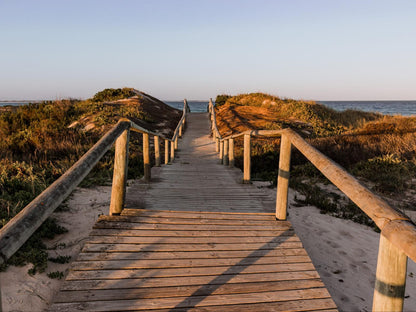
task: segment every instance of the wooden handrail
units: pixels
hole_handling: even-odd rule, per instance
[[[177,143],[177,134],[171,139],[166,138],[162,135],[148,130],[139,126],[128,119],[123,118],[109,131],[85,154],[69,169],[58,179],[45,190],[23,209],[0,230],[0,264],[6,262],[26,241],[53,212],[71,193],[88,174],[110,148],[116,141],[116,148],[112,191],[110,207],[110,214],[119,214],[123,208],[127,175],[128,142],[130,129],[134,131],[143,133],[146,136],[161,137],[164,141],[166,150],[165,155],[168,155],[168,142],[174,143],[175,137]],[[184,110],[175,132],[184,125],[186,114],[190,111],[186,99],[184,102]],[[147,177],[146,171],[150,171],[150,168],[145,168],[145,180],[150,179],[150,173]],[[145,155],[149,151],[143,151]],[[144,155],[144,158],[149,156]]]
[[[221,142],[228,141],[229,148],[227,153],[229,158],[228,162],[234,161],[233,139],[244,135],[244,182],[250,179],[250,136],[274,136],[278,135],[282,137],[281,142],[276,203],[276,219],[285,220],[287,215],[289,178],[290,172],[290,156],[292,146],[296,147],[311,163],[363,211],[370,217],[381,230],[379,251],[373,302],[373,311],[402,311],[406,276],[407,257],[416,262],[416,225],[406,216],[394,209],[386,202],[378,196],[374,194],[344,169],[308,143],[301,136],[291,129],[281,130],[249,130],[222,138]],[[215,117],[215,109],[211,102],[209,108],[211,115]],[[214,131],[218,131],[215,119],[212,123]],[[224,159],[222,164],[228,163]],[[225,154],[219,151],[224,158]]]

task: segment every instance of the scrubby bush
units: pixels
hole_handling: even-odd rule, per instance
[[[100,102],[113,101],[125,98],[128,98],[136,95],[136,94],[132,88],[119,88],[117,89],[107,88],[95,94],[93,98],[92,99],[93,102]]]
[[[218,106],[224,105],[226,102],[231,96],[229,95],[222,94],[224,95],[217,95],[216,99],[215,100],[215,105]]]
[[[130,117],[138,122],[153,123],[152,119],[138,102],[131,104],[104,104],[103,102],[132,96],[136,94],[133,89],[126,88],[122,89],[106,89],[96,94],[93,99],[84,101],[70,100],[50,101],[22,106],[12,110],[5,110],[0,113],[0,229],[47,187],[63,174],[68,169],[101,138],[104,133],[122,117]],[[31,273],[43,271],[46,266],[47,254],[42,238],[47,238],[63,231],[54,221],[48,221],[38,229],[37,233],[10,259],[8,263],[20,265],[30,262],[34,264]],[[101,160],[81,184],[84,187],[100,184],[107,184],[111,181],[114,159],[114,147]],[[143,174],[143,168],[141,140],[142,136],[132,132],[129,147],[129,163],[128,178],[137,178]],[[84,127],[90,122],[95,126],[88,131]],[[171,120],[175,123],[175,118],[171,116]]]

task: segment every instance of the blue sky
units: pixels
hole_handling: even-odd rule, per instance
[[[86,98],[107,87],[133,87],[165,100],[196,99],[207,99],[221,93],[234,94],[259,91],[285,97],[321,100],[416,100],[416,1],[412,0],[214,0],[134,0],[115,1],[70,0],[0,0],[0,100],[25,99]]]

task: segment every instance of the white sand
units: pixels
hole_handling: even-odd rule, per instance
[[[58,219],[60,224],[67,228],[70,232],[58,236],[54,239],[46,242],[49,248],[61,244],[65,244],[57,249],[48,251],[50,257],[63,256],[71,256],[74,260],[80,251],[86,238],[91,230],[99,215],[108,214],[111,187],[97,187],[89,189],[76,189],[69,201],[68,200],[69,211],[54,213],[52,216]],[[27,272],[32,266],[31,264],[21,267],[10,266],[6,272],[1,272],[0,275],[3,311],[29,311],[34,312],[46,310],[54,295],[59,289],[64,279],[50,279],[46,274],[50,272],[61,271],[67,273],[70,264],[56,264],[48,261],[48,267],[45,273],[37,274],[31,277]]]
[[[289,218],[309,255],[335,302],[341,311],[372,311],[372,300],[374,288],[379,238],[379,234],[367,226],[358,224],[348,220],[344,220],[320,213],[319,209],[311,206],[305,207],[293,207],[293,198],[295,191],[290,191],[291,204],[289,210]],[[416,264],[410,259],[408,265],[408,275],[405,296],[410,296],[405,299],[404,311],[416,311]]]
[[[378,248],[379,234],[368,227],[344,220],[321,214],[316,207],[293,207],[293,200],[294,192],[290,191],[290,199],[289,220],[292,222],[297,234],[301,239],[313,262],[337,305],[341,311],[371,311]],[[70,255],[75,258],[98,216],[108,213],[110,194],[110,187],[99,187],[92,189],[77,189],[69,203],[70,211],[55,214],[70,231],[49,243],[50,246],[61,243],[65,243],[66,247],[55,252],[59,255]],[[41,311],[47,308],[52,299],[54,294],[59,288],[63,280],[57,280],[48,278],[45,273],[32,276],[27,275],[29,265],[23,268],[9,267],[7,272],[0,273],[0,278],[2,285],[3,307],[4,311]],[[408,277],[406,290],[405,311],[416,311],[416,264],[409,260],[408,275],[412,273],[415,277]],[[50,263],[46,272],[61,271],[68,271],[69,264],[56,264]],[[274,195],[276,190],[270,190]]]

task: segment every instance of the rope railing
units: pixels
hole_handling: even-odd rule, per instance
[[[278,220],[286,220],[287,216],[289,179],[290,173],[290,162],[292,146],[297,148],[324,176],[336,186],[364,212],[370,217],[381,230],[373,304],[373,311],[402,311],[405,291],[405,285],[407,270],[407,257],[416,262],[416,225],[406,216],[394,209],[385,201],[364,186],[344,169],[308,143],[301,136],[291,129],[282,130],[249,130],[222,138],[220,134],[215,134],[223,144],[219,145],[220,162],[225,165],[234,166],[234,138],[244,136],[244,155],[243,182],[250,182],[250,142],[252,136],[281,136],[280,154],[276,198],[276,210],[275,215]],[[211,117],[213,132],[218,130],[215,117],[215,108],[210,100],[209,109]]]
[[[182,134],[185,124],[186,116],[190,111],[186,100],[184,100],[183,114],[171,139],[165,137],[159,133],[153,132],[139,126],[130,120],[123,118],[109,131],[67,171],[23,209],[0,230],[0,264],[5,263],[29,238],[39,227],[70,194],[82,181],[111,147],[115,142],[115,155],[111,199],[109,214],[114,215],[120,214],[124,206],[126,189],[130,130],[143,133],[143,141],[144,179],[150,182],[150,158],[149,135],[154,136],[155,156],[155,165],[160,167],[160,158],[159,139],[165,140],[165,164],[174,159],[174,151],[177,147],[177,140]],[[176,144],[171,144],[171,152],[169,160],[169,143],[174,143],[176,140]]]

